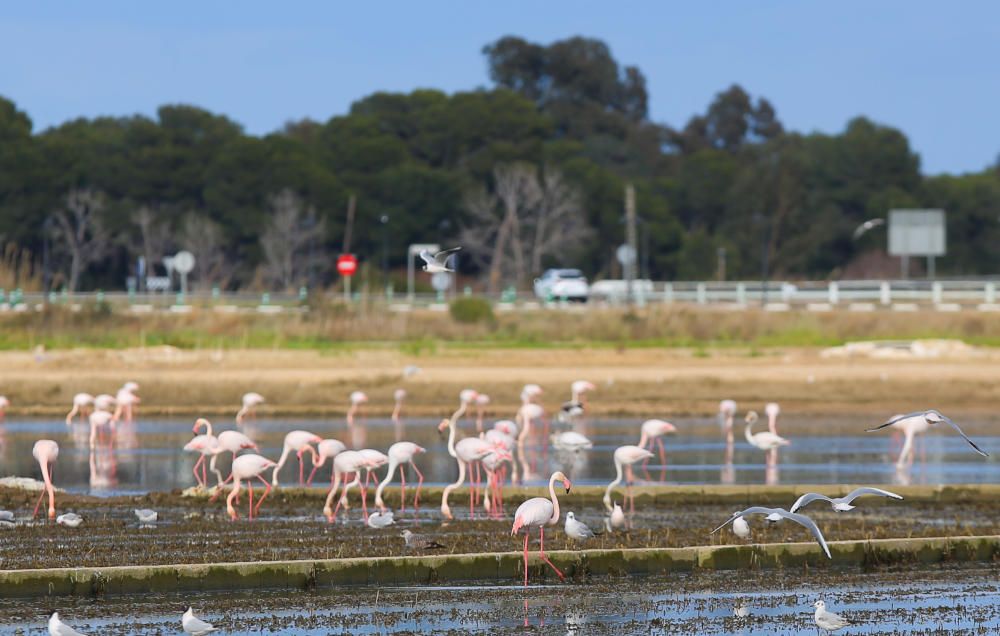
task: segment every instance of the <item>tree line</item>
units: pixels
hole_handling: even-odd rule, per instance
[[[994,275],[1000,266],[1000,171],[994,168],[959,176],[925,176],[903,132],[859,116],[835,134],[786,131],[773,104],[735,84],[718,93],[703,113],[676,127],[649,120],[646,80],[639,68],[619,65],[604,42],[579,36],[545,45],[505,36],[483,48],[491,87],[451,94],[435,90],[370,94],[327,122],[292,121],[270,135],[252,137],[228,117],[188,105],[163,105],[154,116],[80,118],[40,132],[10,98],[0,98],[0,243],[5,249],[0,280],[33,281],[65,288],[121,288],[141,255],[150,264],[182,248],[196,255],[195,283],[206,287],[276,289],[335,283],[334,256],[347,246],[377,275],[384,263],[391,271],[404,268],[409,243],[464,244],[462,271],[492,289],[513,284],[524,287],[547,266],[577,267],[594,277],[621,276],[613,253],[624,238],[623,201],[626,184],[634,184],[639,221],[641,275],[656,279],[756,278],[764,265],[773,276],[824,278],[896,274],[899,266],[886,257],[884,227],[855,240],[851,233],[861,223],[897,207],[943,207],[947,212],[949,252],[937,268],[944,275]],[[343,245],[348,206],[355,206],[351,245]]]

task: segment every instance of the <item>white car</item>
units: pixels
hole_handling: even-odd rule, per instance
[[[564,299],[579,302],[586,302],[589,294],[589,286],[582,272],[576,269],[549,269],[539,278],[534,280],[534,289],[536,297],[545,300],[560,300]]]

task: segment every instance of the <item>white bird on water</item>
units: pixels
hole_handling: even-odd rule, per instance
[[[750,411],[745,418],[745,437],[747,442],[758,449],[767,451],[775,449],[781,446],[790,445],[790,441],[780,436],[769,431],[761,432],[755,434],[751,433],[751,427],[757,422],[759,415],[754,411]]]
[[[48,621],[48,631],[51,636],[87,636],[80,632],[79,632],[60,620],[58,612],[53,612]]]
[[[618,502],[614,502],[612,510],[608,518],[606,518],[606,526],[608,531],[616,530],[624,528],[626,525],[626,518],[623,510]]]
[[[193,612],[193,608],[189,607],[182,617],[182,625],[184,632],[196,636],[202,636],[217,631],[213,625],[202,620],[194,616]]]
[[[83,522],[83,518],[79,515],[75,513],[66,513],[58,516],[56,519],[57,524],[66,526],[72,528],[76,528]]]
[[[566,519],[564,527],[566,535],[576,540],[582,541],[595,537],[595,533],[584,523],[576,519],[574,512],[567,512]]]
[[[158,519],[158,514],[155,510],[149,509],[135,509],[134,513],[141,524],[154,524]]]
[[[447,262],[450,256],[463,248],[456,247],[440,251],[432,255],[428,250],[422,250],[419,255],[426,263],[423,267],[423,271],[430,273],[452,272],[456,271],[447,266]]]
[[[367,521],[367,525],[371,528],[376,529],[384,528],[394,524],[394,513],[390,510],[385,511],[377,511],[370,514]]]
[[[815,622],[818,627],[828,633],[831,633],[841,629],[851,624],[847,619],[837,614],[830,612],[825,609],[825,602],[820,600],[813,603],[816,610],[814,617]]]
[[[811,532],[821,547],[828,558],[832,558],[826,541],[817,525],[808,516],[798,513],[791,513],[783,509],[777,508],[770,508],[755,506],[733,514],[729,519],[711,532],[710,534],[717,532],[727,525],[736,521],[736,519],[752,514],[762,514],[768,516],[769,520],[772,515],[776,515],[781,518],[792,520],[806,528]]]

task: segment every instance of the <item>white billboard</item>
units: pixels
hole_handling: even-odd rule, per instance
[[[888,253],[893,256],[944,256],[946,252],[946,234],[944,209],[898,209],[889,211]]]

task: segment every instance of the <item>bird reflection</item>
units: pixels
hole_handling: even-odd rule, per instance
[[[91,448],[89,456],[90,478],[90,487],[94,490],[106,490],[113,489],[118,486],[117,467],[117,460],[112,446],[98,448]]]

